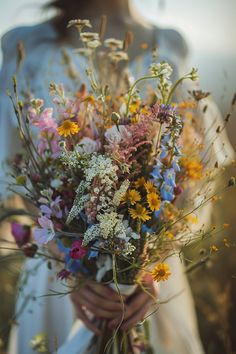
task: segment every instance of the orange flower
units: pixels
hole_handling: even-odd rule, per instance
[[[152,276],[153,280],[158,281],[164,281],[168,280],[168,279],[171,274],[170,269],[168,264],[164,263],[159,263],[152,271]]]
[[[141,207],[143,206],[140,204],[136,204],[135,209],[131,208],[129,208],[129,212],[132,218],[132,219],[136,219],[140,220],[144,222],[151,219],[151,216],[150,218],[149,213],[145,207]]]
[[[80,129],[77,123],[71,121],[67,119],[68,120],[64,120],[62,124],[57,128],[58,134],[65,137],[73,135],[79,132]]]
[[[125,195],[124,199],[127,203],[128,200],[131,204],[131,205],[135,205],[137,202],[141,200],[141,197],[139,192],[134,189],[127,191]]]
[[[148,194],[151,193],[156,193],[157,191],[156,187],[154,186],[153,182],[149,181],[145,183],[145,187]]]
[[[160,199],[158,194],[153,192],[147,195],[147,199],[149,207],[152,211],[156,211],[160,209],[161,200]]]
[[[134,182],[136,188],[139,188],[145,185],[146,182],[144,177],[140,177],[142,178],[138,178],[137,181]]]

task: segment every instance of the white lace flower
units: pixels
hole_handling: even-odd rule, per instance
[[[124,256],[128,256],[130,255],[135,251],[136,247],[130,243],[128,241],[125,245],[124,249],[123,250],[123,254]]]
[[[130,181],[128,180],[124,180],[126,181],[123,181],[120,187],[115,193],[113,199],[113,204],[116,208],[117,207],[120,205],[122,199],[126,193],[129,187],[130,183]]]
[[[90,244],[88,243],[100,237],[100,225],[98,224],[94,224],[96,225],[93,225],[89,228],[88,228],[84,234],[83,242],[83,246]]]
[[[105,239],[109,238],[107,237],[112,237],[114,236],[115,228],[120,219],[119,215],[115,212],[108,212],[106,213],[97,215],[97,220],[99,221],[101,236],[102,237]]]

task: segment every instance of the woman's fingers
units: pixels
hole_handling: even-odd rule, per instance
[[[121,327],[121,329],[125,331],[130,329],[138,324],[138,322],[142,321],[147,313],[149,308],[149,304],[145,304],[140,310],[134,313],[133,314],[127,321],[124,321]]]
[[[116,310],[111,306],[109,309],[101,307],[100,301],[96,302],[93,302],[94,299],[91,301],[92,294],[90,290],[89,291],[84,289],[82,290],[77,295],[73,295],[72,297],[72,301],[76,304],[81,305],[79,306],[84,306],[97,317],[100,318],[107,318],[111,319],[112,318],[117,317],[120,312],[120,309]]]
[[[79,304],[76,304],[75,308],[76,310],[76,314],[78,318],[82,320],[86,327],[97,335],[101,335],[101,331],[98,329],[94,323],[92,323],[86,315],[82,308]]]
[[[153,300],[150,296],[150,295],[142,291],[140,291],[134,295],[130,298],[128,303],[125,306],[125,310],[123,318],[123,323],[127,321],[127,320],[131,318],[143,308],[145,308],[145,312],[146,311],[146,307],[147,305],[147,309],[153,301]],[[109,324],[109,328],[116,328],[119,324],[122,318],[122,313],[115,319],[110,321]]]
[[[104,285],[95,282],[91,282],[86,285],[90,288],[90,289],[101,297],[110,301],[122,302],[121,301],[121,296],[115,291],[108,286]]]
[[[118,313],[123,310],[123,305],[120,298],[120,302],[117,302],[111,299],[107,299],[96,293],[90,288],[90,287],[86,286],[85,287],[81,289],[77,292],[73,292],[71,296],[73,302],[74,301],[78,301],[81,303],[82,300],[87,303],[90,302],[90,305],[95,307],[96,310],[99,309],[111,312],[113,317],[115,317],[117,313]]]

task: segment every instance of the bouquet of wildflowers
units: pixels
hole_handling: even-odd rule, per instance
[[[212,170],[204,157],[209,155],[204,143],[204,132],[197,126],[195,116],[199,101],[208,95],[195,90],[189,99],[179,103],[173,102],[173,96],[179,84],[185,80],[197,81],[197,70],[193,69],[174,84],[170,81],[172,69],[167,62],[153,62],[147,74],[132,83],[125,69],[128,61],[127,43],[113,38],[102,41],[102,36],[97,33],[85,32],[84,28],[92,26],[88,20],[74,20],[69,25],[77,28],[84,47],[78,50],[79,54],[84,55],[88,62],[87,74],[90,81],[91,91],[83,84],[76,92],[66,92],[62,84],[51,83],[49,90],[55,109],[46,107],[41,99],[33,98],[26,104],[18,99],[16,79],[14,77],[14,92],[11,96],[18,121],[24,151],[11,162],[11,189],[18,185],[17,191],[37,207],[38,213],[34,218],[33,237],[36,243],[29,243],[30,229],[13,221],[11,230],[19,246],[27,256],[47,256],[47,243],[54,243],[63,256],[57,263],[59,280],[70,280],[70,292],[73,278],[75,288],[88,279],[111,284],[119,293],[122,285],[140,284],[145,273],[150,273],[155,281],[166,281],[171,274],[171,270],[165,261],[168,256],[173,254],[191,242],[210,236],[203,228],[193,231],[189,225],[196,222],[196,211],[217,196],[208,188],[218,170],[216,165]],[[151,349],[140,326],[129,335],[116,329],[115,334],[122,339],[115,350],[114,332],[99,352],[140,353],[151,353]],[[97,68],[96,61],[98,50],[103,44],[102,59],[107,64],[102,73]],[[139,89],[147,81],[154,84],[145,96]],[[122,86],[117,80],[120,70],[126,74],[122,76]],[[115,78],[115,73],[119,73],[109,86],[108,77]],[[196,181],[202,186],[196,191]],[[233,178],[227,186],[235,184]],[[194,204],[197,197],[200,202]],[[95,338],[94,346],[98,345]],[[188,192],[193,187],[192,194]]]

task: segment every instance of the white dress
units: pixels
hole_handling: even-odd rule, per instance
[[[55,337],[57,340],[58,354],[83,354],[92,334],[80,321],[75,319],[72,303],[68,296],[60,297],[41,297],[50,293],[51,289],[64,292],[66,288],[57,282],[53,270],[49,270],[46,264],[34,259],[26,260],[25,268],[22,278],[23,285],[17,300],[16,307],[17,321],[19,325],[12,328],[9,346],[9,354],[33,354],[34,352],[29,346],[30,340],[37,334],[41,332],[48,333],[52,353],[55,349]],[[23,40],[26,52],[26,59],[18,75],[18,82],[26,87],[29,83],[35,92],[35,97],[44,98],[46,105],[52,105],[46,91],[51,81],[61,82],[69,84],[61,64],[61,57],[60,46],[57,41],[57,34],[49,22],[31,27],[24,27],[12,30],[3,37],[2,44],[4,60],[0,78],[0,161],[16,152],[18,147],[16,121],[13,110],[5,92],[11,85],[11,78],[16,70],[16,48],[18,40]],[[161,305],[158,311],[150,318],[151,341],[156,354],[202,354],[203,350],[198,332],[193,300],[184,269],[178,257],[173,257],[169,260],[172,275],[168,281],[160,285],[160,299],[165,300],[181,292],[181,294],[165,304]],[[173,64],[181,64],[185,55],[186,48],[184,42],[179,34],[172,30],[158,30],[159,56]],[[86,82],[83,59],[74,54],[75,63],[80,74],[81,82]],[[143,56],[146,67],[150,62],[150,53]],[[0,184],[0,191],[5,195],[4,185]],[[68,46],[67,50],[73,54],[73,49]],[[213,107],[214,115],[220,115]],[[134,67],[135,63],[131,63],[131,71]],[[2,171],[0,178],[4,179]],[[26,76],[29,82],[25,81]]]

